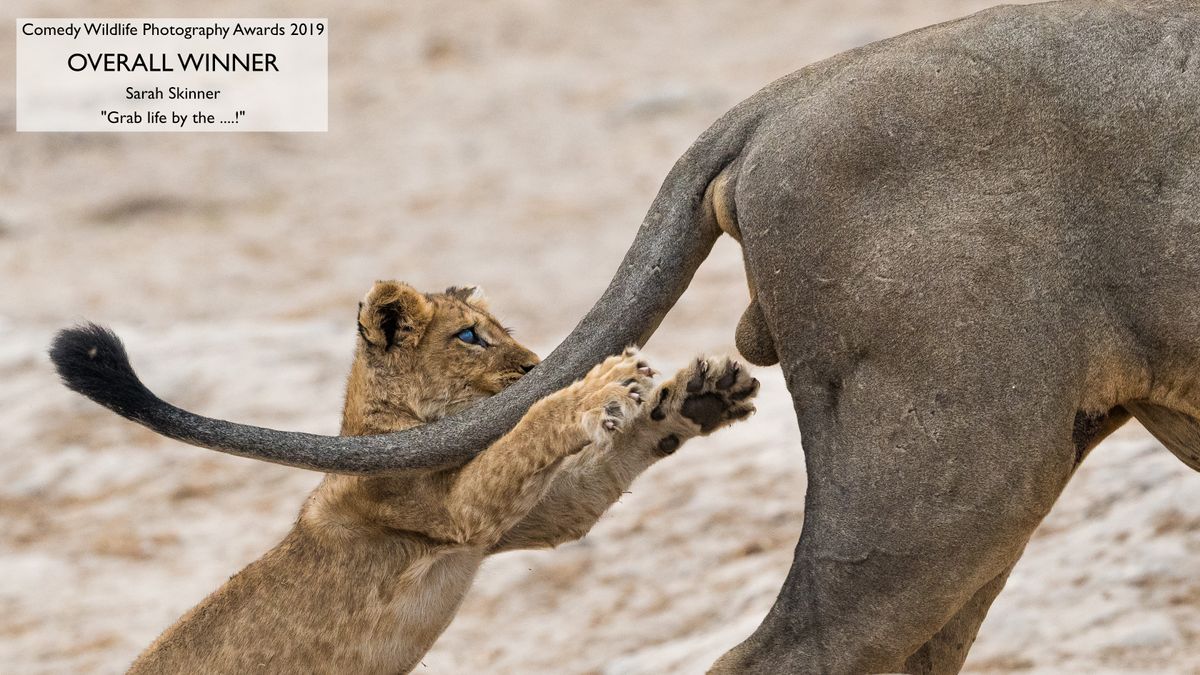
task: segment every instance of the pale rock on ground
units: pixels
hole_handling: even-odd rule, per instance
[[[218,0],[203,11],[224,16],[330,16],[330,132],[326,134],[14,134],[12,62],[0,74],[0,429],[0,670],[6,673],[115,672],[124,667],[164,626],[284,534],[317,475],[201,451],[158,438],[67,392],[56,383],[43,352],[54,329],[85,317],[112,323],[124,335],[144,377],[169,400],[212,415],[295,430],[334,433],[353,336],[354,304],[374,278],[398,277],[430,290],[465,281],[485,285],[497,309],[537,351],[546,354],[601,292],[672,160],[721,112],[776,77],[849,47],[985,7],[979,0],[912,2],[865,0],[564,3],[540,0],[481,3],[269,2]],[[693,443],[646,474],[586,539],[554,551],[507,554],[488,561],[459,616],[419,673],[697,673],[755,627],[783,580],[800,527],[805,482],[800,441],[778,369],[764,369],[760,413],[738,429]],[[972,672],[1200,672],[1200,479],[1134,426],[1106,443],[1088,460],[1033,541],[985,625],[967,668]],[[658,365],[674,368],[698,351],[732,352],[732,332],[746,298],[737,248],[725,240],[648,348]],[[13,17],[187,15],[199,11],[181,2],[31,2],[7,2],[0,61],[13,55]]]

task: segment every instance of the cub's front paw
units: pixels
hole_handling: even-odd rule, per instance
[[[650,415],[651,421],[677,424],[683,420],[694,434],[707,435],[722,427],[747,417],[755,411],[753,400],[759,389],[759,382],[749,374],[743,364],[725,357],[698,359],[688,367],[681,370],[669,381],[661,385],[655,395],[655,403]],[[662,448],[668,453],[675,448]]]
[[[618,356],[610,357],[595,367],[576,385],[579,389],[581,417],[580,422],[587,436],[596,444],[609,444],[614,435],[629,427],[632,422],[645,414],[650,393],[653,388],[654,372],[644,360],[636,349],[630,348]]]

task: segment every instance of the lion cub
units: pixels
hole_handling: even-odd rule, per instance
[[[686,441],[749,415],[758,384],[737,363],[724,359],[698,360],[670,381],[655,387],[653,372],[633,349],[601,363],[579,381],[535,404],[514,428],[461,468],[369,477],[328,475],[308,498],[292,531],[281,543],[232,578],[160,636],[134,663],[130,672],[330,672],[391,673],[411,671],[451,621],[484,556],[504,550],[551,546],[583,536],[639,473]],[[422,294],[405,284],[378,281],[360,305],[356,354],[347,385],[342,431],[347,436],[403,430],[454,413],[518,380],[538,363],[538,357],[511,338],[473,289],[452,288],[441,294]]]

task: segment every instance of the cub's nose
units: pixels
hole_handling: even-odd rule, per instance
[[[535,368],[537,364],[535,363],[528,363],[520,366],[520,368],[523,374],[527,374]]]

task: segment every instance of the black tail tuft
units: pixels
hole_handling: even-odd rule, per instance
[[[102,326],[88,323],[59,331],[50,347],[49,354],[63,383],[69,388],[127,418],[137,419],[140,412],[157,403],[157,399],[140,381],[131,366],[124,346],[116,334]]]

